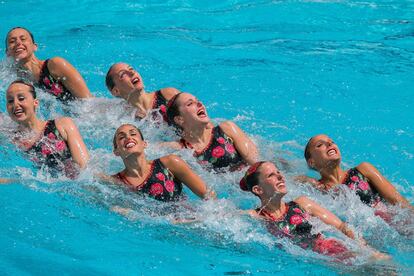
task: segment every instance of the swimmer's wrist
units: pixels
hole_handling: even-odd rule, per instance
[[[342,233],[350,238],[355,239],[355,236],[353,230],[348,227],[347,223],[343,222],[342,223],[339,228],[339,229]]]

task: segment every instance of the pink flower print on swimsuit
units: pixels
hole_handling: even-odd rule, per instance
[[[181,198],[182,188],[182,183],[172,175],[172,174],[162,163],[159,158],[152,162],[150,171],[147,177],[141,185],[135,186],[133,188],[138,191],[149,195],[153,198],[157,200],[164,201],[176,201]],[[129,186],[133,186],[120,172],[114,176]]]
[[[159,159],[155,159],[152,164],[151,174],[150,174],[140,190],[141,191],[148,194],[152,197],[157,200],[164,201],[177,201],[181,197],[182,189],[182,183],[177,179],[172,174],[162,163]]]
[[[356,168],[348,169],[347,175],[342,183],[346,185],[360,197],[361,201],[370,206],[374,206],[382,200],[379,194],[369,183],[366,177],[361,174]]]
[[[167,108],[167,104],[168,102],[164,96],[162,95],[161,90],[159,90],[155,92],[154,101],[153,99],[152,109],[158,109],[159,114],[161,114],[164,121],[165,122],[167,122],[167,114],[166,116]],[[153,118],[157,118],[157,113],[153,113]],[[153,112],[158,112],[156,111],[155,111]]]
[[[41,167],[46,166],[50,172],[54,175],[58,173],[62,173],[67,174],[67,168],[71,166],[67,165],[72,162],[72,157],[66,142],[61,136],[59,132],[56,127],[54,120],[49,120],[46,124],[42,137],[35,143],[31,147],[26,150],[26,152],[30,157],[33,162],[35,162],[36,166]],[[70,175],[75,175],[72,171]]]
[[[63,82],[59,79],[54,78],[50,73],[48,68],[48,64],[49,60],[45,60],[45,61],[41,69],[40,76],[38,81],[38,85],[42,88],[43,88],[49,93],[56,97],[58,99],[64,102],[74,100],[75,98],[69,90],[64,86]]]
[[[63,90],[62,86],[58,83],[54,83],[51,87],[50,91],[56,96],[59,96],[63,91]]]
[[[154,197],[156,197],[162,194],[164,189],[162,185],[159,183],[154,183],[153,185],[152,183],[150,190],[149,189],[149,194],[153,196]]]
[[[286,208],[285,213],[279,218],[275,218],[274,216],[263,209],[256,209],[257,213],[265,218],[266,218],[266,225],[270,233],[278,237],[286,237],[290,239],[295,243],[303,248],[311,248],[316,238],[320,237],[320,234],[311,234],[312,225],[308,221],[309,216],[307,212],[302,209],[296,202],[292,201],[285,204]]]
[[[242,158],[235,148],[232,139],[223,132],[219,126],[217,126],[212,129],[212,133],[210,141],[208,145],[203,150],[199,152],[195,151],[194,154],[200,164],[207,167],[211,166],[214,170],[219,171],[223,170],[225,168],[230,167],[230,169],[236,169],[244,163]],[[193,148],[191,144],[182,139],[181,138],[180,142],[184,148]]]

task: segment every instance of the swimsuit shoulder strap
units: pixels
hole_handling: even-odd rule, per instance
[[[166,101],[167,101],[165,97],[162,92],[162,89],[158,90],[155,92],[156,94],[161,100]]]
[[[112,176],[115,178],[116,178],[122,182],[127,185],[130,185],[129,181],[126,178],[122,173],[123,172],[119,172],[116,174]]]
[[[49,59],[46,59],[43,64],[40,71],[39,78],[38,82],[41,83],[44,76],[49,75],[49,71],[48,66]]]
[[[179,145],[180,144],[182,148],[191,149],[193,149],[193,146],[183,138],[182,137],[179,141]]]

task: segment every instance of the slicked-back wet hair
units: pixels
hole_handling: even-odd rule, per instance
[[[7,88],[9,88],[14,84],[22,84],[28,86],[30,90],[29,91],[32,95],[35,100],[37,97],[36,93],[35,88],[32,84],[26,81],[21,79],[18,79],[10,83],[9,87]]]
[[[115,84],[113,78],[113,74],[112,76],[111,72],[113,68],[117,63],[116,63],[112,65],[111,66],[107,72],[105,79],[105,83],[109,91],[112,91],[113,87],[114,89]]]
[[[180,92],[173,96],[169,101],[167,105],[167,109],[166,113],[167,119],[168,124],[173,126],[178,129],[181,129],[181,127],[175,123],[174,119],[175,117],[180,115],[179,108],[177,101],[178,97],[182,94],[184,93]]]

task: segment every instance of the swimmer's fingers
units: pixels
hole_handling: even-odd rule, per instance
[[[102,182],[106,184],[114,184],[114,182],[115,182],[113,177],[104,173],[98,172],[99,173],[94,173],[94,178],[97,180]]]
[[[318,183],[316,179],[309,177],[305,175],[298,175],[293,178],[295,182],[297,182],[303,184],[310,184],[315,186],[319,184]]]
[[[131,220],[136,220],[137,218],[132,209],[128,208],[126,208],[115,205],[111,207],[111,211],[112,211],[126,217]]]
[[[208,189],[206,194],[205,194],[203,199],[206,200],[210,200],[214,199],[213,200],[217,199],[217,195],[214,190],[212,190]]]
[[[9,184],[15,182],[19,182],[19,180],[17,179],[1,178],[0,179],[0,185],[4,185]]]
[[[191,218],[175,218],[171,220],[171,223],[174,224],[178,225],[181,224],[189,224],[194,223],[201,222],[201,220],[197,218],[193,217]]]
[[[373,251],[375,252],[371,255],[371,259],[372,259],[376,261],[384,261],[391,260],[391,256],[390,255],[377,251]]]
[[[361,246],[368,246],[368,245],[365,239],[361,237],[360,238],[359,236],[358,241]]]

